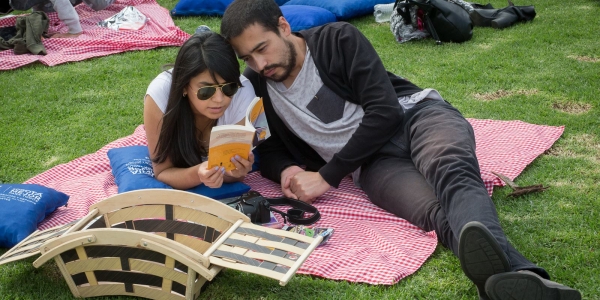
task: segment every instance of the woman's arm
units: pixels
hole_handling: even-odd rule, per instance
[[[155,178],[177,189],[190,189],[203,183],[208,186],[214,188],[221,187],[223,180],[223,170],[215,169],[208,170],[206,162],[187,168],[180,168],[174,167],[171,161],[168,159],[158,164],[153,162],[153,169]],[[156,155],[156,147],[158,140],[162,123],[162,112],[150,95],[146,95],[144,101],[144,122],[150,157],[152,160]]]

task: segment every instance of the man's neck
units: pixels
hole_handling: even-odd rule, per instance
[[[292,34],[290,37],[296,51],[296,63],[292,71],[288,77],[282,82],[288,89],[293,83],[297,77],[301,70],[305,60],[307,51],[306,50],[306,42],[302,37]]]

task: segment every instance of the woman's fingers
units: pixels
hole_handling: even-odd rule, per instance
[[[244,158],[237,155],[231,158],[231,160],[232,164],[236,167],[234,170],[227,172],[227,175],[237,178],[245,176],[252,169],[252,165],[254,161],[254,155],[250,151],[248,160],[244,159]]]
[[[201,166],[198,171],[198,175],[201,181],[207,186],[212,188],[216,188],[221,186],[223,182],[223,175],[225,171],[224,167],[215,167],[210,169],[206,169]]]

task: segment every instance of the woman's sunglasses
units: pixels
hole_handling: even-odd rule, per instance
[[[217,85],[205,86],[198,89],[197,94],[197,98],[201,100],[207,100],[211,98],[216,92],[218,87],[224,95],[228,97],[232,97],[239,89],[237,83],[232,82],[230,83],[221,84]]]

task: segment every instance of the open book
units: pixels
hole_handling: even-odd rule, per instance
[[[209,145],[208,158],[208,168],[213,168],[216,166],[223,166],[228,171],[235,169],[235,165],[230,161],[233,156],[238,155],[247,160],[249,152],[255,147],[270,136],[270,134],[264,110],[262,98],[255,97],[249,106],[246,112],[245,125],[222,125],[213,127],[211,132]]]

